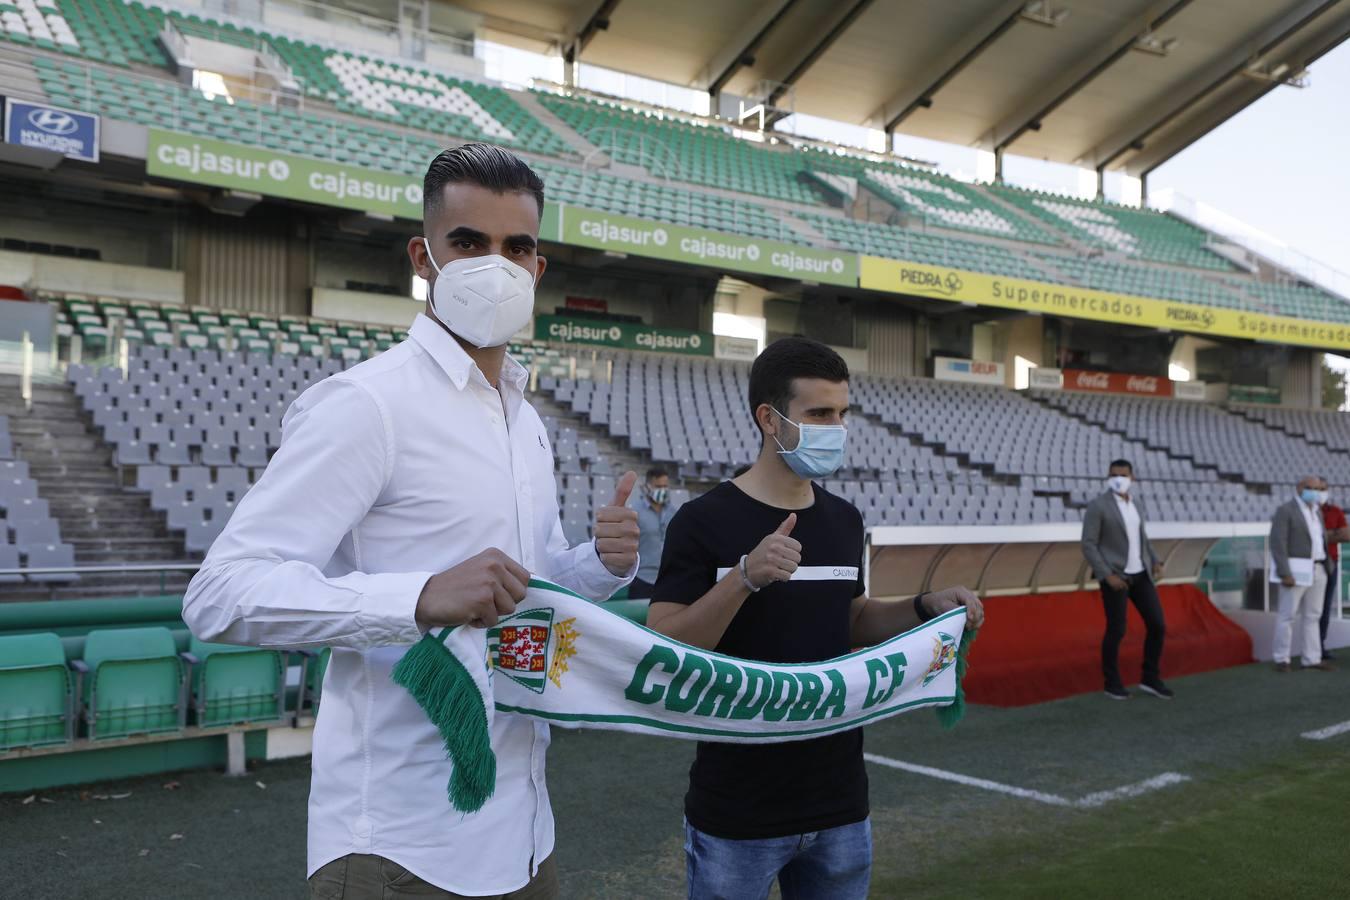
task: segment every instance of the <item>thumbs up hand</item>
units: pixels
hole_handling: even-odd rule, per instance
[[[757,589],[767,586],[773,582],[788,581],[801,563],[801,543],[790,536],[797,522],[797,513],[790,513],[775,531],[764,538],[746,559],[746,569],[750,581]]]
[[[637,562],[638,556],[639,529],[637,511],[626,506],[637,479],[636,472],[630,471],[623,475],[618,484],[612,503],[596,511],[594,530],[595,546],[602,562],[612,574],[622,577],[632,572]]]

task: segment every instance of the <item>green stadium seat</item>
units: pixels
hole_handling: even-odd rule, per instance
[[[172,633],[164,627],[92,630],[86,638],[83,659],[71,664],[81,673],[83,684],[80,699],[82,714],[90,738],[96,740],[179,730],[185,725],[187,703],[183,661],[179,658]]]
[[[1233,267],[1227,260],[1207,249],[1208,237],[1204,231],[1170,215],[1149,210],[1000,185],[987,188],[995,195],[1078,240],[1102,249],[1149,261],[1232,273]]]
[[[273,650],[204,642],[193,636],[184,658],[191,666],[193,705],[197,724],[204,727],[222,726],[247,723],[281,721],[285,715],[285,663],[283,653]]]
[[[71,678],[60,637],[53,633],[0,636],[0,757],[9,749],[67,743],[73,738]]]

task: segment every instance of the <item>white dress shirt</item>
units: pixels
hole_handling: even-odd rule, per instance
[[[184,618],[193,633],[206,640],[270,647],[332,647],[314,739],[308,837],[308,873],[349,853],[385,856],[441,889],[467,895],[495,895],[522,888],[554,848],[554,825],[543,772],[550,729],[530,718],[497,714],[491,732],[498,765],[495,795],[477,812],[466,816],[452,809],[446,795],[451,766],[438,731],[409,693],[390,679],[392,667],[422,634],[413,615],[426,579],[488,548],[499,548],[531,572],[600,601],[629,581],[605,570],[592,543],[569,549],[560,526],[552,450],[543,424],[522,393],[528,374],[508,357],[496,391],[454,339],[432,319],[418,316],[407,340],[379,356],[309,388],[286,411],[280,448],[256,486],[245,496],[184,596]]]
[[[1129,499],[1113,492],[1113,496],[1123,519],[1128,542],[1127,558],[1124,573],[1130,575],[1143,572],[1145,568],[1141,553],[1141,518],[1136,505]]]
[[[1326,543],[1324,531],[1324,525],[1320,507],[1315,504],[1311,506],[1298,497],[1298,506],[1304,518],[1311,540],[1314,562],[1326,560]]]

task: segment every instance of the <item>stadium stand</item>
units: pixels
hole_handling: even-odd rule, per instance
[[[1138,265],[1126,262],[1062,254],[1056,255],[1041,253],[1034,257],[1045,266],[1062,273],[1062,277],[1054,279],[1100,290],[1130,295],[1171,298],[1204,305],[1237,309],[1252,308],[1252,303],[1241,298],[1232,281],[1223,281],[1183,268]],[[1345,311],[1350,314],[1350,305]]]
[[[538,101],[584,138],[590,139],[625,162],[644,166],[654,175],[798,204],[819,205],[825,200],[821,187],[798,178],[802,160],[787,147],[767,149],[729,134],[726,125],[696,125],[687,119],[634,111],[619,105],[592,100],[567,98],[537,91]]]
[[[1174,217],[1151,211],[1097,201],[1088,201],[1003,185],[988,188],[994,195],[1004,198],[1021,209],[1069,234],[1078,240],[1103,250],[1151,261],[1231,272],[1232,264],[1206,248],[1208,237],[1205,232]]]
[[[0,12],[1,35],[29,49],[40,84],[53,103],[123,120],[408,175],[418,174],[447,138],[491,140],[536,155],[553,197],[565,203],[666,222],[799,243],[813,238],[791,222],[805,220],[839,248],[1022,278],[1335,322],[1350,322],[1350,303],[1316,289],[1247,276],[1209,248],[1210,236],[1174,215],[1004,186],[971,185],[924,169],[788,138],[769,145],[745,139],[726,122],[535,89],[528,96],[405,61],[384,61],[230,20],[116,0],[61,0],[53,7],[25,0]],[[210,99],[175,82],[158,36],[167,23],[184,34],[241,47],[270,48],[294,78],[305,101],[297,108],[247,98]],[[849,205],[848,181],[868,191],[894,212],[875,210],[867,214],[899,225],[825,216],[826,208]],[[589,146],[646,171],[645,178],[576,167],[579,147]],[[962,241],[955,232],[1000,239],[1010,244]],[[1041,252],[1068,241],[1077,256]],[[552,113],[548,124],[529,111],[531,103]]]
[[[1345,452],[1350,450],[1350,423],[1345,415],[1337,411],[1300,409],[1279,407],[1238,405],[1229,408],[1246,418],[1280,430],[1314,444],[1320,444],[1334,451]]]
[[[800,243],[804,239],[787,222],[760,204],[671,187],[668,185],[622,178],[593,170],[580,170],[542,163],[534,166],[546,183],[549,196],[560,202],[597,210],[769,239]]]
[[[860,183],[927,226],[947,228],[1028,242],[1057,245],[1062,244],[1046,231],[1023,218],[997,206],[978,189],[954,179],[914,168],[902,168],[892,165],[876,164],[862,168],[859,174]]]
[[[890,379],[856,375],[852,385],[855,408],[845,468],[826,486],[857,504],[869,525],[937,523],[964,524],[1076,521],[1083,506],[1100,492],[1103,463],[1119,456],[1132,459],[1140,475],[1142,495],[1156,519],[1168,521],[1261,521],[1271,514],[1270,486],[1288,480],[1288,469],[1261,479],[1251,472],[1250,486],[1220,477],[1234,475],[1149,434],[1120,433],[1113,420],[1086,421],[1077,414],[1080,404],[1104,398],[1082,394],[1022,394],[1004,389],[920,379]],[[692,484],[728,477],[735,467],[752,459],[759,442],[742,406],[749,368],[742,364],[608,352],[613,364],[612,382],[544,377],[539,388],[628,447],[672,468]],[[580,534],[590,509],[574,501],[590,489],[584,480],[574,489],[569,481],[564,516],[570,534]],[[1173,400],[1150,400],[1178,416],[1201,407],[1217,420],[1244,429],[1243,419],[1216,407]],[[1312,445],[1305,447],[1305,462],[1320,452]],[[1269,440],[1277,443],[1288,438],[1271,431]],[[589,460],[588,447],[579,447],[581,458]]]
[[[1162,520],[1255,521],[1269,516],[1270,487],[1288,480],[1290,468],[1325,471],[1334,483],[1350,483],[1350,458],[1327,448],[1350,428],[1318,415],[1253,407],[1230,411],[1206,404],[1055,392],[1016,392],[994,387],[859,375],[853,381],[855,413],[845,468],[826,486],[858,505],[868,525],[975,524],[1076,521],[1081,507],[1099,492],[1102,461],[1121,456],[1134,460],[1153,516]],[[77,363],[67,367],[68,391],[83,412],[107,476],[125,497],[148,508],[125,524],[151,536],[163,559],[201,558],[279,444],[281,416],[292,399],[316,381],[391,346],[403,334],[361,324],[48,293],[58,313],[66,353],[74,336],[106,360],[121,338],[130,343],[126,367]],[[575,352],[526,342],[511,349],[537,372],[535,398],[555,447],[563,531],[571,542],[588,540],[592,512],[612,494],[615,476],[627,468],[666,464],[677,477],[676,504],[753,459],[759,440],[743,409],[749,367],[742,363],[624,351]],[[88,562],[88,551],[60,544],[62,519],[80,520],[80,507],[63,505],[49,514],[24,461],[12,461],[5,489],[16,564]],[[1251,448],[1241,464],[1230,463],[1229,445]]]
[[[1135,460],[1156,518],[1179,520],[1252,521],[1269,515],[1268,485],[1287,478],[1286,459],[1338,474],[1324,436],[1305,441],[1267,409],[1249,413],[1271,418],[1260,425],[1210,405],[1050,392],[1025,394],[992,387],[859,375],[854,381],[856,414],[845,467],[827,486],[857,504],[868,524],[986,524],[1077,520],[1078,510],[1099,491],[1102,460],[1123,456]],[[401,335],[364,326],[292,317],[269,318],[201,308],[171,308],[140,302],[53,296],[68,331],[94,342],[119,334],[132,342],[127,369],[70,365],[67,380],[129,490],[146,498],[190,558],[203,555],[280,442],[280,419],[290,401],[312,383],[391,345]],[[602,350],[580,370],[558,350],[527,344],[512,348],[538,369],[541,410],[555,447],[564,532],[572,542],[588,539],[592,511],[612,493],[615,476],[625,467],[667,464],[685,484],[674,495],[677,503],[752,459],[759,441],[742,408],[749,368],[743,363]],[[1203,415],[1269,450],[1241,472],[1218,466],[1219,449],[1200,454],[1180,435],[1138,423],[1131,404],[1158,410],[1161,418]],[[23,531],[30,540],[48,533],[35,528]]]
[[[1350,304],[1345,300],[1311,286],[1263,281],[1252,278],[1240,279],[1227,279],[1223,282],[1236,291],[1254,298],[1266,306],[1284,315],[1301,318],[1342,323],[1350,322]]]
[[[295,723],[312,717],[317,707],[328,653],[250,648],[201,642],[189,634],[180,617],[180,596],[70,600],[62,603],[5,603],[0,638],[0,759],[7,751],[44,747],[89,747],[130,737],[170,739],[189,733]],[[109,609],[116,609],[121,627],[106,627]],[[41,630],[24,632],[12,630],[20,623],[36,623]]]
[[[1044,280],[1049,276],[1046,270],[1031,263],[1024,254],[1000,245],[959,239],[896,226],[801,211],[798,215],[842,247],[858,252],[909,260],[933,265],[957,267],[1011,277]]]
[[[1048,406],[1063,411],[1084,421],[1150,446],[1164,448],[1180,460],[1193,460],[1194,466],[1251,484],[1278,486],[1281,492],[1299,478],[1310,473],[1325,475],[1332,484],[1350,484],[1350,456],[1303,440],[1212,405],[1141,397],[1073,393],[1035,392],[1031,395]]]

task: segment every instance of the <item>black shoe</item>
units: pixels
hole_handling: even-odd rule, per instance
[[[1107,697],[1114,700],[1128,700],[1131,696],[1129,692],[1122,687],[1114,686],[1116,687],[1108,686],[1103,690]]]
[[[1326,660],[1333,660],[1336,658],[1332,652],[1323,648],[1321,659]]]
[[[1142,682],[1138,685],[1140,690],[1153,695],[1161,699],[1170,700],[1175,696],[1173,691],[1169,688],[1159,679],[1157,680]]]

